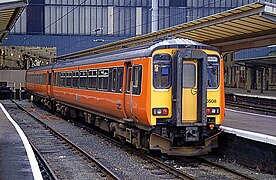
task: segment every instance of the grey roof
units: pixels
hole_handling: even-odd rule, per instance
[[[155,50],[163,48],[184,48],[186,47],[201,48],[203,47],[209,49],[216,49],[207,45],[191,40],[179,38],[175,38],[173,39],[169,39],[163,40],[156,42],[150,43],[145,45],[132,48],[129,48],[117,51],[110,52],[97,55],[92,55],[75,59],[67,60],[58,62],[54,64],[38,67],[32,68],[28,71],[37,70],[39,70],[55,68],[61,68],[73,66],[78,66],[92,64],[102,63],[115,61],[122,60],[132,59],[135,58],[150,57]]]

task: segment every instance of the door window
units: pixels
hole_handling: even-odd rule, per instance
[[[196,84],[196,66],[193,64],[189,63],[185,63],[184,65],[183,63],[183,88],[194,88]]]
[[[141,93],[141,88],[142,72],[142,66],[140,65],[136,66],[133,66],[132,80],[133,84],[133,89],[132,93],[138,95]]]

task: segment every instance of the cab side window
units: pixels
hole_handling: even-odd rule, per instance
[[[141,93],[141,89],[142,73],[142,66],[140,65],[136,65],[138,66],[133,66],[132,71],[132,85],[133,83],[132,89],[132,93],[138,95],[142,94]]]
[[[153,58],[153,84],[154,88],[159,89],[168,89],[171,85],[171,56],[168,54],[155,54]]]

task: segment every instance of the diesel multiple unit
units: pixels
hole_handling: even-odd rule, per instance
[[[132,144],[138,148],[149,150],[161,150],[161,152],[173,155],[181,155],[190,156],[209,153],[213,147],[217,147],[217,136],[219,132],[218,128],[224,117],[224,95],[223,62],[219,53],[215,48],[189,40],[176,38],[164,40],[141,46],[68,60],[45,66],[32,68],[27,71],[26,78],[26,84],[29,95],[36,101],[41,102],[50,109],[61,114],[66,117],[82,119],[89,123],[114,134],[114,136]]]

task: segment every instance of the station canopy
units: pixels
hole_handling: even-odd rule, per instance
[[[0,0],[0,43],[2,43],[5,38],[8,34],[14,25],[16,21],[19,17],[26,6],[27,4],[27,0]]]
[[[123,48],[127,48],[155,41],[156,40],[171,37],[187,38],[193,40],[216,47],[222,52],[229,52],[239,50],[266,46],[276,44],[276,5],[265,2],[257,2],[250,4],[209,16],[205,17],[189,22],[161,30],[160,31],[147,34],[99,46],[85,50],[57,57],[61,60],[102,53],[114,50],[118,50]]]
[[[235,61],[235,64],[242,66],[244,66],[258,69],[259,68],[276,68],[276,56],[266,56],[268,57],[263,57],[253,58],[241,60]]]

